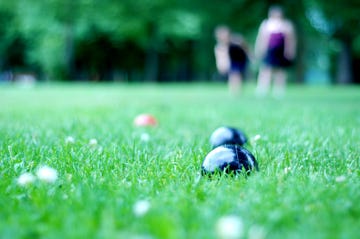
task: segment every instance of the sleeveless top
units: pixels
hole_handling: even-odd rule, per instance
[[[271,33],[269,37],[267,52],[264,60],[268,65],[276,67],[287,67],[291,65],[292,63],[290,60],[285,57],[285,34],[280,32],[275,32],[277,33]]]
[[[286,67],[291,66],[293,62],[285,57],[285,50],[286,32],[288,32],[291,27],[288,22],[281,21],[274,19],[268,19],[264,24],[266,31],[269,35],[268,34],[268,39],[264,61],[267,64],[274,67]]]

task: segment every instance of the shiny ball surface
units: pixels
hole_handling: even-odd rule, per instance
[[[250,174],[250,172],[254,170],[258,170],[258,164],[254,156],[246,149],[238,145],[224,145],[217,147],[208,153],[205,158],[202,164],[202,174],[212,174],[216,172],[223,173],[232,173],[236,174],[241,172],[244,170],[246,174]]]
[[[210,139],[210,143],[213,148],[215,148],[221,145],[230,144],[234,144],[242,146],[243,145],[247,142],[247,138],[245,134],[240,130],[232,127],[223,126],[218,128],[211,134]]]

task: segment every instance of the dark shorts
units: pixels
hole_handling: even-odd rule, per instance
[[[247,62],[231,62],[230,69],[230,74],[231,72],[234,73],[244,73],[246,69]]]
[[[284,49],[269,49],[264,59],[264,63],[269,66],[274,67],[284,68],[289,67],[293,65],[293,61],[288,59],[284,56]]]
[[[242,46],[235,44],[230,44],[229,48],[230,66],[230,71],[228,72],[239,73],[244,73],[245,69],[246,69],[247,63],[248,58],[246,52]]]
[[[280,32],[276,32],[278,33],[273,33],[270,35],[268,48],[264,61],[265,64],[271,67],[278,67],[283,68],[288,67],[292,65],[292,61],[286,58],[284,54],[285,50],[285,34]]]

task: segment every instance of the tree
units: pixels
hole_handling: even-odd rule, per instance
[[[183,0],[105,0],[101,1],[91,0],[40,0],[34,1],[18,0],[0,2],[0,66],[13,52],[16,59],[24,58],[23,63],[29,66],[38,65],[43,73],[50,79],[65,79],[88,78],[103,80],[112,78],[116,72],[150,81],[192,78],[196,75],[204,75],[207,79],[215,69],[213,51],[214,40],[213,31],[218,24],[226,24],[236,32],[242,33],[251,46],[255,39],[259,25],[267,15],[268,7],[274,3],[282,4],[289,18],[295,22],[299,38],[299,60],[297,64],[297,75],[300,80],[305,71],[304,56],[306,52],[316,47],[313,39],[323,36],[330,37],[340,43],[339,59],[339,82],[348,82],[352,77],[349,67],[354,55],[360,55],[360,43],[358,14],[359,4],[354,0],[345,2],[334,0],[331,5],[322,0],[287,1],[283,0],[273,1],[231,0],[227,1]],[[315,26],[309,19],[309,14],[322,14],[328,30],[324,30]],[[330,49],[334,47],[321,46]]]
[[[10,57],[9,54],[8,50],[16,40],[17,36],[17,30],[15,27],[11,28],[7,27],[10,26],[16,26],[16,20],[14,12],[11,11],[11,5],[9,4],[1,4],[0,7],[0,70],[4,70],[7,64],[8,58]]]
[[[360,23],[359,18],[360,10],[360,2],[355,0],[344,1],[336,0],[331,1],[330,5],[328,1],[320,0],[305,1],[308,7],[308,11],[318,11],[317,21],[322,21],[323,26],[318,27],[319,31],[338,41],[339,45],[337,65],[337,82],[344,84],[354,82],[354,73],[355,69],[352,69],[354,58],[354,54],[356,54],[355,43],[360,37]]]

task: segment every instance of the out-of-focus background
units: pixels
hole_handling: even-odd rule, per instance
[[[214,44],[214,28],[220,24],[227,24],[233,31],[242,33],[252,50],[260,22],[267,17],[268,7],[275,3],[280,4],[284,7],[286,16],[294,22],[298,38],[298,56],[296,64],[291,73],[291,81],[311,84],[352,83],[360,84],[360,2],[356,0],[301,0],[297,1],[211,0],[75,0],[13,0],[0,2],[0,81],[28,80],[33,81],[80,81],[161,82],[198,81],[214,81],[216,73],[213,50]],[[254,79],[260,62],[256,59],[251,66],[249,79]]]

